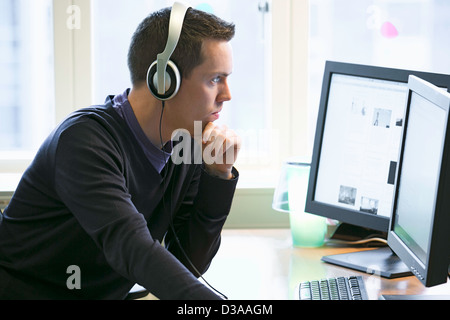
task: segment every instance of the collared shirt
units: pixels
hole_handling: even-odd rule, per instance
[[[130,89],[127,89],[123,94],[115,96],[113,100],[113,106],[117,113],[124,119],[142,148],[145,155],[154,168],[160,173],[171,156],[173,148],[171,141],[162,149],[154,145],[148,138],[142,129],[135,115],[131,105],[128,99],[128,96]]]

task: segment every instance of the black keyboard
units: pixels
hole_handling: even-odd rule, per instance
[[[363,279],[361,276],[352,276],[348,277],[342,277],[330,278],[319,280],[303,282],[299,284],[299,299],[302,300],[368,300],[368,298]]]

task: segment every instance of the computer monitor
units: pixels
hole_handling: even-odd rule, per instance
[[[426,287],[433,286],[447,282],[450,253],[450,133],[449,121],[450,94],[419,78],[411,76],[409,82],[408,106],[406,115],[400,163],[398,170],[398,182],[396,188],[393,213],[388,234],[388,244],[397,255],[411,270]]]
[[[314,214],[337,220],[353,229],[360,228],[368,234],[375,232],[380,236],[387,238],[396,185],[396,175],[400,153],[405,111],[408,93],[408,80],[410,75],[415,75],[447,90],[450,88],[450,75],[438,74],[328,61],[325,66],[311,166],[305,211]],[[382,276],[390,278],[405,276],[411,274],[409,270],[388,247],[374,251],[324,257],[324,261],[370,273],[378,272]]]

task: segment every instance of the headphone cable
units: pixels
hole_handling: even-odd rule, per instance
[[[208,282],[198,270],[192,262],[183,248],[179,239],[177,235],[173,224],[172,207],[170,201],[169,216],[170,214],[169,221],[170,227],[174,238],[180,250],[187,261],[191,267],[195,272],[199,278],[200,278],[214,291],[221,296],[226,300],[228,300],[228,297],[216,289],[211,285]],[[162,125],[163,117],[165,106],[165,102],[166,101],[162,100],[162,107],[159,126],[159,132],[161,148],[164,163],[167,165],[168,159],[164,150],[164,144],[162,136]],[[163,208],[164,212],[167,212],[165,204],[165,196],[166,188],[169,186],[165,184],[167,182],[168,167],[166,167],[163,178],[163,193],[162,200]],[[174,185],[172,182],[171,195],[173,192]]]

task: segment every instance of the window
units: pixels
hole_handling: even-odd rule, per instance
[[[319,103],[322,77],[325,60],[331,60],[413,70],[441,73],[450,73],[450,61],[448,57],[450,50],[449,34],[450,26],[449,14],[450,10],[450,2],[443,0],[310,0],[310,52],[309,56],[310,114],[310,144],[312,146],[315,128],[315,120]]]
[[[131,36],[138,24],[149,12],[173,4],[171,0],[0,0],[0,58],[1,70],[8,74],[0,80],[0,113],[0,199],[5,191],[8,198],[40,145],[53,127],[71,112],[95,103],[102,103],[107,95],[121,93],[129,84],[126,55]],[[278,179],[277,171],[286,157],[305,152],[307,96],[308,1],[289,0],[201,1],[187,1],[191,6],[212,11],[225,19],[236,23],[238,33],[233,41],[235,56],[235,69],[230,81],[233,97],[221,119],[244,137],[244,148],[240,154],[238,167],[241,173],[239,187],[259,190],[239,190],[235,208],[243,214],[257,212],[258,217],[249,216],[246,221],[262,221],[261,215],[270,216],[272,191]],[[241,226],[242,214],[236,213],[237,223]],[[255,201],[260,205],[261,210],[254,210]]]
[[[120,93],[130,85],[126,57],[131,37],[137,26],[148,13],[173,4],[172,0],[134,0],[132,5],[126,0],[0,0],[2,20],[0,24],[2,29],[0,60],[3,69],[14,77],[4,77],[0,83],[0,91],[6,99],[0,102],[1,111],[0,172],[23,172],[32,159],[37,149],[54,126],[70,113],[80,108],[103,102],[107,95]],[[233,40],[235,67],[230,82],[233,98],[226,106],[221,121],[236,130],[244,140],[244,147],[239,157],[239,169],[245,170],[278,168],[282,160],[290,153],[292,136],[301,131],[294,129],[296,116],[292,116],[291,99],[301,90],[293,88],[290,80],[304,79],[303,74],[290,77],[293,57],[291,53],[291,23],[296,16],[292,9],[304,15],[300,21],[306,21],[307,11],[303,10],[307,2],[262,0],[230,1],[211,0],[207,1],[191,0],[189,5],[215,14],[237,25],[237,34]],[[307,58],[296,58],[296,63],[305,66]]]
[[[53,75],[54,68],[53,57],[52,0],[0,0],[0,67],[2,74],[0,81],[0,149],[0,159],[14,159],[31,157],[35,152],[54,125],[54,118],[48,116],[54,114],[54,98]]]

